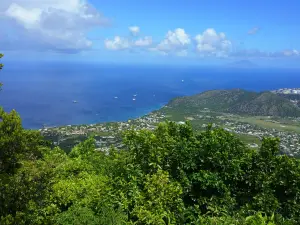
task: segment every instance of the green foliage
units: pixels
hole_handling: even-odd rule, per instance
[[[87,157],[93,153],[96,147],[95,146],[95,141],[93,137],[90,137],[90,138],[74,147],[70,153],[70,157]]]
[[[21,124],[21,120],[18,114],[14,111],[7,113],[0,107],[0,214],[4,221],[9,221],[13,219],[14,223],[21,224],[24,218],[26,206],[29,200],[40,199],[42,195],[42,191],[40,188],[44,184],[37,182],[41,173],[40,181],[44,181],[43,171],[36,170],[32,170],[32,165],[36,165],[35,162],[42,157],[43,152],[47,146],[47,144],[39,133],[35,131],[24,130]]]
[[[66,211],[58,215],[56,219],[56,224],[61,225],[98,225],[100,224],[100,220],[94,213],[91,209],[84,207],[79,207],[73,206],[75,207],[71,207]]]
[[[46,144],[42,137],[38,132],[25,130],[22,127],[21,120],[18,114],[14,110],[9,113],[4,112],[4,110],[0,107],[0,173],[13,173],[16,168],[18,168],[20,159],[24,158],[33,159],[40,155],[40,151],[39,147]]]
[[[249,149],[237,137],[222,129],[213,129],[210,125],[205,132],[195,133],[189,123],[179,125],[173,122],[160,123],[155,131],[141,130],[130,130],[125,133],[123,139],[125,146],[121,151],[112,147],[108,153],[95,150],[95,141],[92,137],[74,147],[68,155],[58,147],[51,149],[43,142],[37,133],[23,130],[20,119],[15,112],[7,113],[2,112],[0,128],[1,163],[0,224],[117,224],[121,225],[140,224],[199,224],[216,225],[220,224],[267,225],[277,224],[292,225],[300,223],[300,165],[299,160],[278,154],[279,150],[279,140],[275,138],[265,138],[259,151]]]
[[[137,216],[138,220],[137,221],[138,224],[176,224],[176,217],[182,213],[183,209],[183,203],[180,197],[182,193],[181,187],[178,183],[170,181],[168,173],[163,171],[159,169],[155,174],[151,175],[150,174],[146,175],[146,180],[144,184],[144,190],[136,203],[135,208],[134,206],[133,214]]]
[[[264,224],[269,225],[275,225],[274,220],[274,213],[271,218],[265,217],[260,213],[258,213],[252,216],[250,216],[245,219],[246,223],[247,224],[256,225],[260,225]]]

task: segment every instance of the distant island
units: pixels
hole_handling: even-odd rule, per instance
[[[233,62],[226,65],[225,66],[225,67],[230,68],[255,68],[259,67],[258,65],[248,60],[242,60],[234,62]]]

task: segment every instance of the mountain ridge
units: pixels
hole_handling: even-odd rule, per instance
[[[225,90],[212,90],[203,92],[192,96],[188,96],[180,97],[173,99],[167,104],[167,107],[171,107],[184,112],[193,111],[207,109],[220,112],[256,116],[267,116],[290,117],[300,117],[300,108],[291,103],[289,100],[281,96],[275,94],[268,91],[258,92],[247,91],[242,89],[229,89]]]

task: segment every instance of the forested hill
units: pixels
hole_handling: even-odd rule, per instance
[[[300,108],[296,106],[287,99],[270,92],[260,92],[260,93],[248,91],[240,89],[233,89],[231,90],[213,90],[204,92],[196,95],[176,98],[170,101],[167,106],[172,108],[181,112],[188,112],[202,110],[206,108],[213,111],[231,113],[244,115],[261,116],[268,116],[291,117],[300,117]]]
[[[292,102],[299,107],[300,107],[300,94],[287,94],[277,93],[277,95],[287,99]]]

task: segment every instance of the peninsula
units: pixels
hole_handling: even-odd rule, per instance
[[[281,96],[281,92],[252,92],[239,89],[234,89],[230,90],[214,90],[205,92],[192,96],[179,97],[171,100],[169,103],[160,109],[152,112],[139,118],[121,122],[113,122],[85,125],[70,125],[61,127],[45,128],[40,130],[43,136],[66,151],[68,151],[75,145],[86,139],[91,135],[95,137],[98,150],[106,151],[113,145],[118,148],[122,148],[122,132],[132,128],[136,130],[145,129],[154,130],[158,123],[167,120],[175,121],[178,123],[190,122],[196,131],[204,130],[209,123],[214,127],[221,127],[237,135],[251,148],[259,148],[262,137],[279,137],[281,140],[281,153],[296,157],[300,157],[300,108],[290,100]]]

